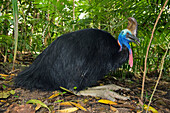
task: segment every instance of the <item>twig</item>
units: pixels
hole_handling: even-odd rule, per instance
[[[169,41],[168,47],[161,61],[161,67],[158,79],[155,86],[152,94],[150,98],[150,99],[146,112],[147,113],[148,110],[151,103],[151,101],[155,92],[161,77],[164,64],[164,60],[168,52],[170,44],[170,43]]]
[[[154,32],[157,25],[159,19],[163,11],[163,10],[165,7],[168,1],[169,0],[166,0],[166,1],[158,16],[153,29],[152,32],[151,38],[148,46],[145,59],[145,63],[143,76],[142,87],[141,98],[142,102],[143,100],[144,86],[146,73],[147,63],[147,59],[149,50],[153,37]]]

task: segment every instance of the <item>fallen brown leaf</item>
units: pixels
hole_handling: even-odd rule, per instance
[[[79,108],[82,110],[87,111],[85,108],[78,103],[79,104],[72,102],[70,102],[70,103]]]

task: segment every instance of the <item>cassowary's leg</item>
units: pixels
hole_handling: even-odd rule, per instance
[[[115,101],[115,98],[123,100],[128,100],[129,98],[130,97],[126,97],[118,94],[118,93],[111,91],[114,90],[125,90],[130,91],[130,89],[121,87],[114,84],[108,84],[110,85],[99,86],[86,89],[88,90],[83,90],[77,93],[77,95],[91,96],[95,96],[109,99],[110,100]]]

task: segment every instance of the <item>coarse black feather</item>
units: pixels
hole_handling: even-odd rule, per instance
[[[99,80],[112,70],[113,70],[119,67],[128,60],[128,55],[129,53],[126,47],[123,47],[122,51],[119,51],[120,48],[118,44],[116,39],[109,33],[98,29],[85,29],[65,34],[59,37],[44,50],[27,69],[20,73],[18,75],[15,79],[15,83],[17,87],[24,87],[28,89],[54,90],[59,89],[60,85],[61,86],[70,90],[71,90],[76,86],[78,91],[95,84]]]

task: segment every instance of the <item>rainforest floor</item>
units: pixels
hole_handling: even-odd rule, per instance
[[[108,84],[115,84],[126,88],[130,88],[130,91],[118,90],[116,92],[124,96],[130,97],[130,100],[121,100],[115,99],[117,100],[113,103],[104,99],[106,98],[93,97],[89,96],[78,96],[66,91],[55,91],[51,92],[35,90],[33,91],[21,88],[15,88],[13,80],[16,75],[26,67],[20,64],[16,64],[14,72],[10,72],[12,68],[12,63],[6,63],[0,62],[0,75],[1,73],[0,80],[0,112],[11,113],[46,113],[50,111],[53,113],[63,112],[86,113],[114,113],[112,112],[119,113],[140,113],[145,112],[146,106],[148,103],[157,80],[159,74],[156,72],[148,73],[146,78],[145,85],[144,100],[142,101],[140,100],[142,79],[142,73],[137,75],[128,71],[126,72],[122,72],[120,71],[112,73],[106,76],[96,84],[96,86]],[[154,96],[152,100],[151,105],[150,112],[166,113],[170,113],[170,84],[169,75],[165,77],[160,80],[160,81]],[[125,73],[126,77],[122,78],[122,74],[120,73]],[[143,109],[142,107],[141,103],[143,105]]]

